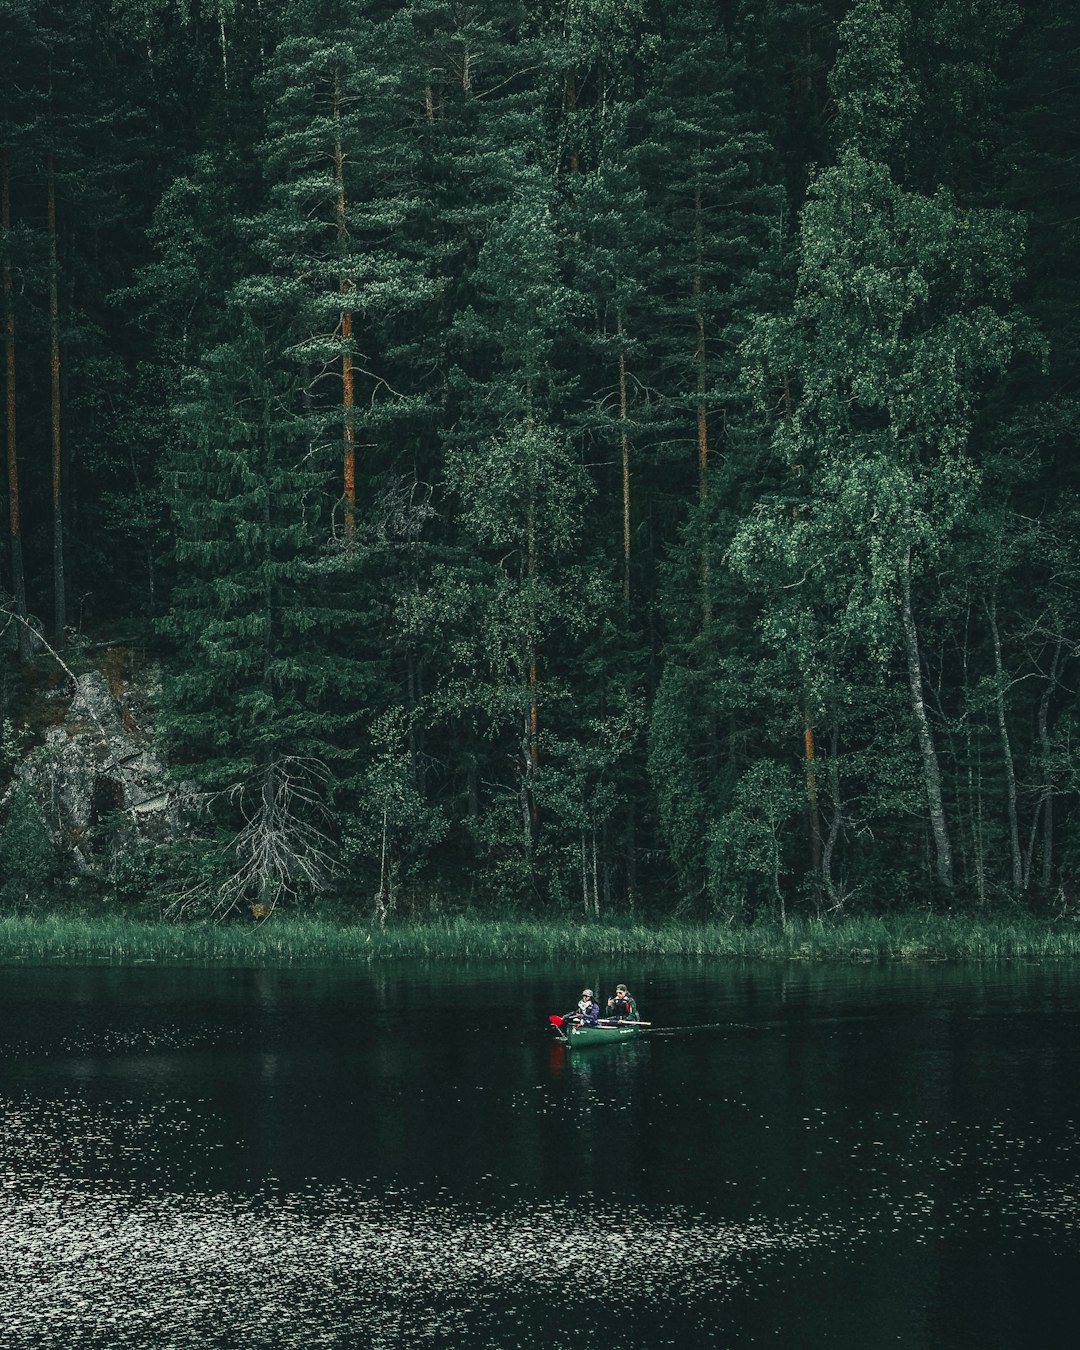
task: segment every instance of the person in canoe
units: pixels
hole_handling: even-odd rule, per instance
[[[615,1020],[635,1022],[639,1021],[639,1016],[636,1001],[627,989],[626,985],[621,983],[616,986],[615,995],[607,1000],[607,1017]]]
[[[564,1021],[587,1026],[595,1026],[599,1018],[599,1005],[595,1002],[592,990],[586,987],[583,991],[576,1009],[565,1017]]]

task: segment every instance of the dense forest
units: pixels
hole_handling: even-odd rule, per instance
[[[8,547],[0,564],[1,880],[60,885],[66,864],[47,800],[19,770],[41,741],[41,691],[109,657],[156,672],[152,737],[183,808],[182,825],[157,840],[121,831],[100,799],[96,829],[120,842],[91,883],[122,901],[153,892],[193,915],[335,903],[366,916],[436,905],[548,914],[823,915],[889,907],[1011,905],[1054,913],[1080,903],[1080,781],[1073,749],[1080,667],[1080,174],[1080,8],[1059,0],[579,0],[481,5],[459,0],[0,0],[0,150]]]

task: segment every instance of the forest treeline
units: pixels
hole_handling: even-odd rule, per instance
[[[1076,730],[1080,587],[1080,255],[1080,10],[1065,0],[494,0],[85,0],[79,6],[0,0],[2,259],[8,546],[1,569],[4,788],[33,742],[33,675],[97,636],[143,646],[164,670],[154,732],[191,809],[183,832],[139,852],[138,890],[173,886],[187,912],[265,911],[331,894],[365,914],[433,902],[566,915],[631,910],[724,917],[1007,902],[1055,912],[1080,900]],[[0,860],[12,876],[49,807],[10,790]]]

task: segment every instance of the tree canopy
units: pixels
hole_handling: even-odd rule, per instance
[[[927,0],[578,0],[562,6],[473,8],[434,0],[91,0],[70,16],[35,0],[0,6],[0,175],[8,547],[0,560],[0,711],[7,853],[48,858],[19,875],[62,872],[17,767],[43,734],[37,698],[49,650],[86,663],[96,642],[138,647],[163,673],[152,732],[193,809],[171,856],[186,896],[221,912],[333,898],[359,914],[435,904],[600,916],[612,909],[748,917],[914,904],[1075,907],[1080,801],[1072,743],[1080,614],[1076,442],[1080,413],[1074,86],[1080,15],[1055,0],[971,5]]]

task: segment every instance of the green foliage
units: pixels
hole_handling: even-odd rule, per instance
[[[0,783],[7,784],[13,771],[21,756],[21,745],[13,723],[10,718],[4,718],[0,725]]]
[[[7,908],[32,909],[44,907],[49,897],[49,889],[60,868],[60,858],[32,789],[24,782],[17,787],[11,799],[0,840],[0,899]]]
[[[830,84],[837,101],[837,139],[869,159],[886,162],[899,150],[906,148],[908,137],[920,110],[918,82],[905,61],[906,39],[911,26],[910,7],[901,0],[858,0],[840,26],[840,52],[830,75]]]
[[[591,917],[645,903],[739,920],[800,910],[857,912],[925,895],[946,842],[956,855],[951,903],[1069,906],[1080,800],[1075,761],[1078,571],[1078,186],[1067,130],[1075,121],[1080,14],[1050,0],[730,0],[581,0],[553,7],[333,0],[93,0],[77,9],[13,0],[0,16],[4,175],[11,196],[3,322],[15,324],[15,457],[29,616],[46,612],[62,544],[76,638],[62,657],[77,674],[94,663],[97,644],[154,631],[165,682],[151,721],[177,776],[200,804],[174,854],[115,841],[103,886],[124,906],[172,879],[189,915],[300,900],[373,914],[389,923],[420,899]],[[0,783],[63,711],[9,631],[0,658]],[[54,537],[47,183],[57,186],[61,512]],[[5,549],[0,590],[15,587]]]
[[[705,849],[711,812],[711,799],[720,785],[712,773],[704,783],[699,757],[708,735],[708,708],[701,676],[669,661],[654,700],[650,732],[649,773],[657,795],[661,820],[684,895],[696,896],[706,889]]]
[[[708,830],[708,889],[712,905],[733,918],[763,906],[774,908],[782,920],[785,912],[783,883],[787,872],[784,855],[788,824],[797,811],[801,800],[791,772],[781,765],[764,760],[756,760],[734,785],[730,808]]]
[[[352,882],[375,894],[375,909],[382,915],[395,909],[398,890],[422,880],[430,855],[441,843],[449,827],[444,811],[429,804],[419,789],[410,748],[410,731],[403,709],[391,708],[375,721],[371,731],[373,754],[356,786],[356,807],[345,825],[341,851],[344,868]]]

